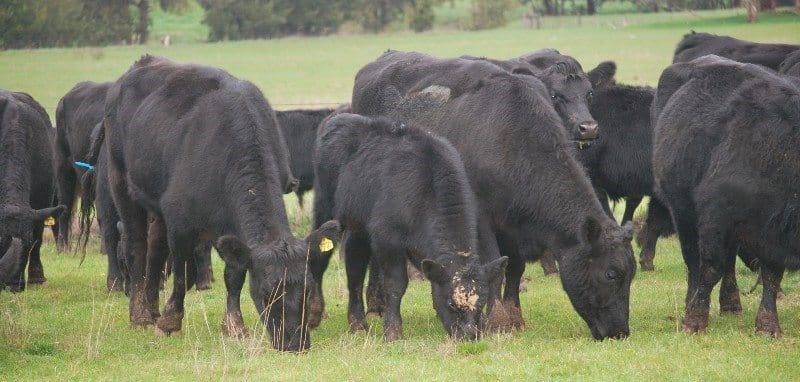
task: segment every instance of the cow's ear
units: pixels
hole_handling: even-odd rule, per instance
[[[439,283],[444,281],[445,275],[445,271],[443,266],[437,262],[433,260],[426,259],[421,261],[421,265],[423,273],[426,277],[430,281]]]
[[[49,218],[55,218],[61,215],[67,208],[63,205],[57,205],[59,206],[35,210],[33,210],[33,220],[38,223],[44,221]]]
[[[602,228],[599,221],[592,217],[588,216],[583,224],[581,228],[581,237],[583,241],[592,245],[596,244],[600,237],[602,233]]]
[[[500,281],[504,274],[506,267],[508,263],[508,256],[503,256],[484,265],[484,271],[487,277],[490,282],[496,281]]]
[[[249,269],[252,265],[252,259],[250,249],[236,237],[231,235],[227,235],[219,238],[217,241],[215,246],[220,256],[225,262],[226,264],[241,268]]]
[[[623,239],[628,242],[632,241],[633,235],[633,229],[634,231],[633,222],[629,221],[622,225],[623,235]]]
[[[330,220],[322,225],[317,229],[309,234],[306,238],[306,241],[312,253],[325,253],[333,251],[335,245],[339,242],[341,235],[341,227],[338,221],[334,220]]]
[[[587,73],[587,75],[594,89],[601,89],[612,85],[615,83],[616,65],[613,61],[603,61],[596,67]]]

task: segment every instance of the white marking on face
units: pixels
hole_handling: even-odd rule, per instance
[[[461,281],[461,275],[457,274],[452,278],[453,294],[452,298],[455,305],[459,308],[465,310],[473,311],[477,309],[478,295],[474,287],[467,288]]]

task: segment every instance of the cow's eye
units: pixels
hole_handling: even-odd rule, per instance
[[[610,280],[613,280],[617,278],[618,276],[616,271],[612,270],[608,270],[606,273],[606,277]]]
[[[559,98],[558,97],[556,94],[552,94],[551,97],[552,100],[555,101]]]
[[[447,305],[448,303],[448,308],[452,311],[456,311],[457,309],[457,308],[453,300],[452,299],[448,299]]]
[[[589,91],[587,95],[588,98],[592,98],[594,95],[593,91]]]

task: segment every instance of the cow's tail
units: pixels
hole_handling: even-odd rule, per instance
[[[81,198],[79,220],[80,227],[79,232],[78,242],[84,256],[86,247],[90,234],[96,189],[96,181],[97,177],[96,173],[99,169],[97,167],[98,160],[104,140],[105,133],[104,122],[101,121],[95,129],[97,133],[93,137],[88,155],[84,160],[82,166],[87,169],[81,179]]]

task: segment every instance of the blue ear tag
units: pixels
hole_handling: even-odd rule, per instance
[[[88,171],[94,171],[95,167],[92,165],[88,163],[79,161],[75,161],[74,164],[79,167],[84,168]]]

